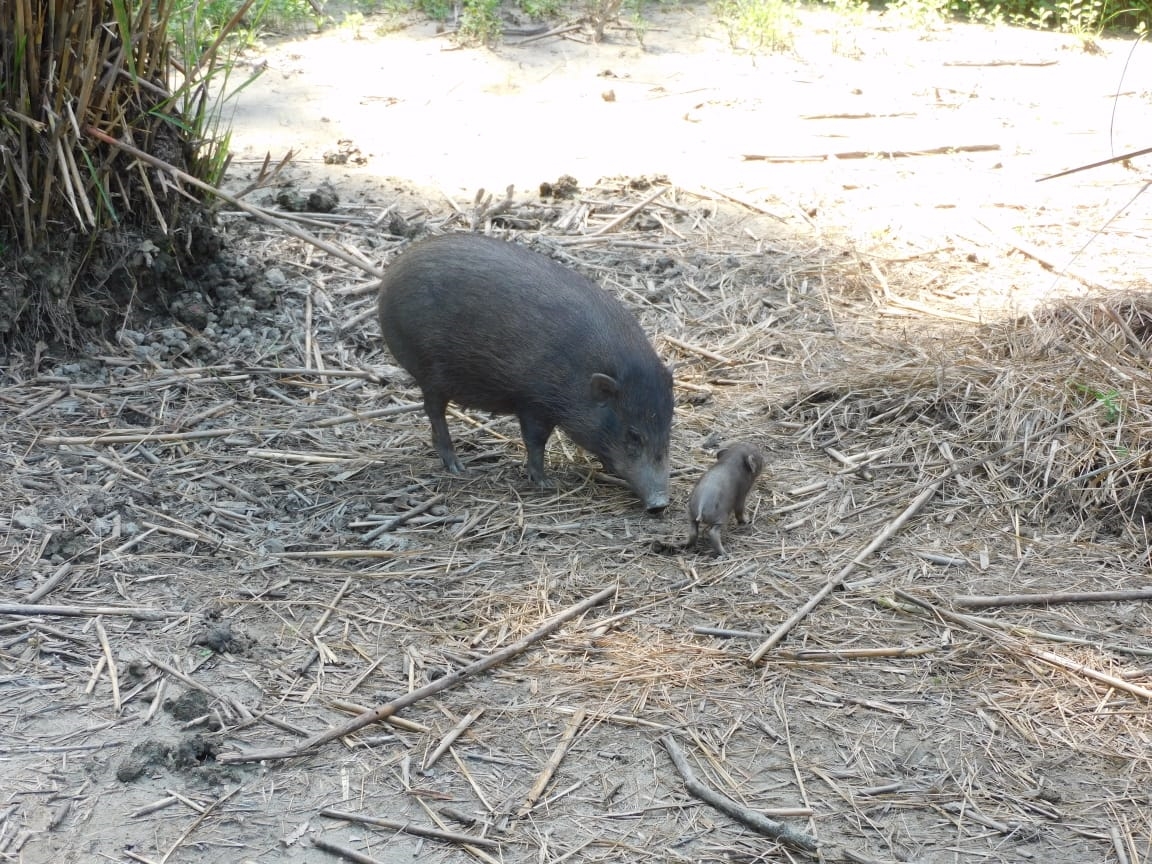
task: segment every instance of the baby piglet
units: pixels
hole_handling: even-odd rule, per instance
[[[717,454],[717,461],[700,479],[693,490],[688,503],[689,533],[686,548],[696,546],[702,526],[706,531],[708,539],[715,556],[722,556],[726,554],[721,541],[721,530],[731,515],[735,514],[739,524],[746,524],[745,502],[748,494],[763,468],[763,456],[756,446],[748,442],[734,442],[723,447]]]

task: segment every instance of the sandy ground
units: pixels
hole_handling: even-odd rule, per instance
[[[397,178],[468,204],[478,188],[500,192],[513,183],[520,195],[531,196],[541,182],[569,173],[586,185],[604,176],[665,174],[680,187],[732,194],[808,232],[840,232],[860,251],[889,259],[915,256],[1013,231],[1040,242],[1060,267],[1088,245],[1075,264],[1111,286],[1146,283],[1152,266],[1139,254],[1148,234],[1148,197],[1129,203],[1147,176],[1119,165],[1039,184],[1041,176],[1148,146],[1152,47],[1105,39],[1091,52],[1074,36],[955,24],[913,33],[872,14],[853,21],[808,10],[793,52],[764,56],[732,52],[725,32],[702,6],[655,14],[640,46],[629,30],[612,30],[603,45],[560,38],[490,49],[459,49],[426,22],[380,37],[370,24],[270,47],[259,60],[267,70],[240,98],[234,142],[238,160],[293,150],[309,172],[304,184],[326,175],[357,191]],[[972,303],[976,314],[1030,305],[1056,287],[1054,279],[1027,286],[1002,286]],[[350,140],[369,158],[363,167],[324,171],[319,162],[342,139]],[[835,154],[910,152],[968,146],[990,150],[897,158],[836,158]],[[1101,228],[1120,244],[1093,242]],[[1136,255],[1119,254],[1129,237]]]

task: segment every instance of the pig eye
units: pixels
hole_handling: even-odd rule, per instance
[[[626,433],[626,445],[630,451],[634,452],[638,451],[642,448],[643,440],[639,432],[634,428],[629,428]]]

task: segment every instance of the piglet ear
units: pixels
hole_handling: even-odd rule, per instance
[[[725,447],[719,450],[716,455],[716,461],[722,461],[728,452],[728,448]]]
[[[599,401],[608,401],[616,398],[619,392],[619,383],[612,377],[602,373],[596,373],[591,376],[590,383],[591,394],[594,400]]]
[[[762,457],[758,454],[752,453],[747,453],[744,458],[745,464],[751,474],[758,475],[762,469],[763,465]]]

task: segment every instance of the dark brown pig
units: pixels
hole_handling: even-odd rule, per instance
[[[555,426],[562,428],[573,441],[602,460],[606,468],[624,478],[650,512],[660,512],[668,505],[668,448],[673,409],[672,376],[633,317],[620,302],[589,279],[521,246],[479,235],[453,234],[425,240],[404,251],[389,267],[379,287],[379,313],[384,339],[395,359],[411,374],[421,388],[435,448],[448,471],[461,474],[463,468],[454,450],[445,415],[447,402],[518,417],[526,450],[528,478],[540,485],[548,485],[544,465],[545,446]]]
[[[705,527],[709,542],[716,556],[726,555],[721,540],[721,529],[734,512],[739,524],[746,524],[748,520],[745,511],[746,497],[763,468],[763,456],[756,446],[747,442],[735,442],[727,445],[718,452],[716,462],[699,480],[691,493],[688,505],[689,535],[686,546],[691,549],[697,543],[701,526]]]

